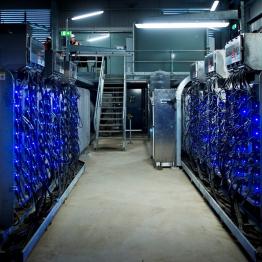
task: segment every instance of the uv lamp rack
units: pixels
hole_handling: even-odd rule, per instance
[[[12,58],[12,49],[7,49],[10,55],[0,53],[0,61],[5,60],[4,67],[0,69],[0,171],[0,261],[24,260],[32,249],[36,242],[42,235],[38,231],[44,232],[43,228],[46,228],[61,205],[65,198],[65,194],[71,190],[72,184],[83,170],[83,163],[78,160],[80,155],[78,130],[79,122],[78,102],[79,96],[78,90],[73,80],[54,73],[45,78],[42,59],[35,59],[32,49],[28,47],[28,27],[24,25],[1,26],[0,34],[7,35],[12,32],[8,38],[21,40],[16,48],[19,55],[18,59]],[[0,49],[4,48],[1,42]]]
[[[79,118],[77,105],[78,95],[76,86],[68,84],[63,84],[55,79],[50,79],[45,82],[39,73],[28,70],[21,72],[16,76],[5,70],[1,70],[0,108],[0,116],[2,123],[0,127],[0,208],[1,212],[0,221],[0,229],[6,229],[20,222],[22,217],[33,213],[36,217],[48,207],[56,197],[61,194],[72,179],[77,168],[79,155],[78,134],[78,124]]]
[[[195,184],[199,185],[201,192],[206,192],[207,199],[214,199],[210,203],[218,213],[253,260],[261,259],[262,231],[262,195],[261,191],[262,185],[261,164],[261,127],[262,53],[257,53],[257,47],[262,45],[262,34],[244,34],[231,41],[226,45],[225,50],[218,50],[205,58],[206,81],[201,76],[201,71],[192,75],[192,85],[184,90],[183,99],[183,126],[182,159],[186,170],[197,178]],[[198,67],[204,65],[198,62]]]

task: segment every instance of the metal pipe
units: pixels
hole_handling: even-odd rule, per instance
[[[191,80],[190,76],[187,76],[179,85],[176,94],[176,164],[177,166],[181,166],[181,160],[182,142],[182,97],[183,91],[187,84],[188,84],[192,81]]]
[[[241,1],[240,4],[241,15],[240,24],[240,33],[245,33],[246,31],[245,16],[245,6],[244,1]]]
[[[129,144],[132,144],[132,119],[130,115],[129,120]]]
[[[126,94],[127,90],[126,81],[126,56],[123,57],[124,61],[123,60],[124,64],[124,89],[123,106],[123,148],[125,151],[126,147]]]
[[[69,39],[67,35],[66,38],[66,62],[69,62]],[[66,32],[68,32],[69,24],[69,18],[66,18]]]
[[[153,61],[155,60],[147,61],[144,60],[140,61],[135,61],[134,63],[171,63],[172,61],[173,60],[159,61]],[[192,63],[196,61],[194,60],[188,60],[184,61],[180,60],[176,60],[172,62],[177,63]],[[128,63],[132,63],[134,62],[126,62]]]

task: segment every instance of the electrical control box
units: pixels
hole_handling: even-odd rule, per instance
[[[41,66],[45,66],[44,52],[44,48],[43,44],[36,40],[32,38],[32,31],[30,26],[26,24],[0,24],[0,39],[1,37],[0,46],[0,64],[5,68],[11,70],[16,70],[23,67],[36,65]]]
[[[204,61],[197,61],[192,64],[191,63],[190,74],[191,80],[197,80],[201,82],[205,82],[206,78],[205,69]]]
[[[234,65],[232,64],[237,64],[241,62],[242,62],[242,37],[240,36],[236,38],[227,43],[225,47],[226,55],[226,65],[229,66]]]
[[[259,48],[262,46],[262,34],[256,33],[245,33],[228,42],[225,47],[226,55],[226,64],[229,69],[232,68],[239,66],[240,64],[245,65],[254,70],[262,70],[262,53]]]
[[[228,76],[229,75],[227,70],[225,58],[225,50],[215,50],[215,51],[209,54],[205,57],[205,71],[206,75],[218,75],[222,78],[226,79]]]

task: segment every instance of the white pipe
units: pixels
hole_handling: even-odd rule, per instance
[[[188,76],[181,82],[180,83],[176,92],[176,164],[177,166],[181,166],[182,164],[181,160],[182,142],[182,96],[184,89],[189,82],[190,84],[191,79],[190,76]]]

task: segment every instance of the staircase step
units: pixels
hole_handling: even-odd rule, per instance
[[[102,106],[101,109],[119,109],[117,110],[122,109],[124,108],[122,107],[108,107]]]
[[[100,117],[100,120],[103,121],[119,121],[123,119],[121,118],[106,118]]]
[[[101,138],[102,140],[108,138],[109,139],[111,139],[114,140],[112,139],[119,140],[117,139],[122,140],[123,138],[123,137],[118,135],[119,136],[100,136],[100,140]]]
[[[120,127],[123,125],[120,123],[116,124],[100,124],[101,127]]]
[[[112,126],[114,125],[110,126],[111,125],[105,126],[101,126],[100,124],[99,130],[102,131],[113,131],[118,130],[116,131],[123,130],[123,128],[121,124],[119,125]]]
[[[119,93],[120,92],[114,92],[112,93],[107,93],[105,94],[104,92],[103,97],[109,98],[113,98],[116,97],[123,98],[123,92]]]
[[[109,89],[115,89],[113,90],[118,89],[122,89],[125,87],[121,86],[104,86],[104,89],[108,90]]]
[[[111,104],[109,103],[114,104],[123,104],[123,102],[121,101],[113,101],[109,100],[111,101],[102,101],[102,104]]]
[[[118,104],[123,104],[123,100],[121,99],[120,101],[120,99],[106,98],[104,97],[102,101],[104,103],[111,104],[109,103]]]
[[[99,130],[99,133],[103,134],[103,133],[107,134],[105,133],[119,133],[124,131],[121,130]]]
[[[124,79],[119,78],[116,78],[112,79],[105,79],[105,82],[103,83],[108,84],[122,84],[123,86],[124,82]]]
[[[122,114],[122,112],[101,112],[102,115],[115,115],[113,114],[117,115]]]
[[[106,74],[105,77],[106,80],[124,80],[124,76],[122,75],[112,75]]]
[[[104,91],[103,97],[117,97],[122,98],[123,96],[123,92],[109,92],[105,93]]]
[[[110,92],[106,91],[102,93],[105,94],[112,94],[110,95],[117,94],[123,94],[123,92],[121,91],[114,91]]]
[[[103,96],[103,99],[123,99],[123,96]]]
[[[123,108],[123,103],[119,102],[103,102],[102,104],[102,108],[105,107],[118,107],[121,108],[119,107]]]

